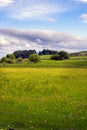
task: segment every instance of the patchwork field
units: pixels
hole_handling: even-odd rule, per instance
[[[10,127],[14,128],[14,130],[87,130],[87,69],[85,68],[81,69],[81,68],[42,68],[0,68],[0,129],[6,130]]]

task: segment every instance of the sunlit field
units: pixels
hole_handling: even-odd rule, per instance
[[[87,130],[87,0],[0,0],[0,130]]]
[[[6,67],[14,68],[12,67],[17,68],[15,67],[19,68],[17,67],[22,68],[27,68],[25,67],[30,68],[87,68],[87,57],[83,58],[76,57],[78,58],[72,57],[72,59],[59,61],[53,60],[51,60],[47,59],[49,60],[44,59],[39,62],[35,64],[36,63],[29,63],[29,60],[28,59],[24,59],[22,63],[16,64],[18,63],[10,64],[4,63],[0,64],[0,68],[3,67],[1,68],[5,67],[8,68]]]
[[[6,130],[10,127],[14,128],[14,130],[87,130],[87,69],[85,68],[81,69],[81,68],[42,68],[0,68],[0,129]]]

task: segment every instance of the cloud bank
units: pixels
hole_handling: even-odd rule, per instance
[[[0,32],[0,57],[1,57],[9,53],[11,53],[17,50],[32,49],[36,49],[37,51],[41,50],[45,48],[46,49],[61,50],[65,50],[69,52],[79,51],[83,50],[87,50],[87,37],[80,37],[75,35],[71,35],[69,34],[63,33],[47,30],[26,30],[10,29],[2,29],[1,27]]]

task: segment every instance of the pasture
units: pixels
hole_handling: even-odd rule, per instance
[[[0,129],[6,130],[10,127],[14,128],[14,130],[87,130],[87,69],[85,68],[40,68],[36,67],[38,68],[0,68]],[[50,62],[52,61],[47,61]]]
[[[50,57],[48,55],[47,57],[45,56],[40,57],[43,58],[41,61],[35,64],[36,63],[30,63],[28,59],[23,59],[23,62],[18,64],[16,63],[12,64],[2,63],[0,65],[0,69],[1,67],[4,68],[2,67],[6,68],[8,67],[9,68],[87,68],[87,56],[83,57],[71,57],[71,59],[65,60],[59,60],[59,61],[47,59],[45,59]]]

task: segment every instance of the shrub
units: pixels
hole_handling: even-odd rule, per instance
[[[33,54],[29,55],[29,60],[32,62],[36,63],[40,61],[40,56],[37,54]]]
[[[9,63],[10,64],[15,63],[15,60],[9,58],[3,57],[0,61],[0,63]]]
[[[2,57],[0,61],[2,63],[7,61],[7,58],[6,57]]]
[[[60,60],[61,58],[59,54],[55,54],[51,56],[51,59],[54,60]]]
[[[0,63],[9,63],[10,64],[15,63],[15,56],[13,54],[9,54],[5,57],[3,57],[0,61]]]
[[[6,63],[12,64],[15,63],[15,60],[13,60],[9,58],[7,58],[6,61]]]
[[[18,63],[22,63],[23,60],[22,57],[19,58],[15,61]]]

